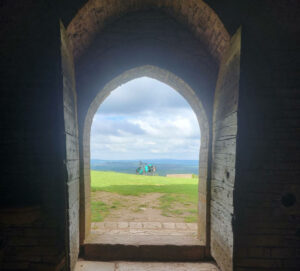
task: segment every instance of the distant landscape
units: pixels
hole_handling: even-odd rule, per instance
[[[142,160],[144,162],[151,163],[156,166],[157,172],[156,170],[157,175],[162,176],[166,176],[166,174],[193,174],[197,175],[199,174],[198,170],[199,166],[198,160],[190,160],[156,159]],[[116,172],[123,173],[135,174],[135,170],[139,165],[139,160],[103,160],[91,159],[91,169],[97,171],[112,171]]]

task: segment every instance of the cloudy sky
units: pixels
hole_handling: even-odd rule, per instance
[[[116,160],[170,159],[198,160],[200,145],[200,129],[195,115],[191,108],[184,98],[177,92],[169,86],[158,81],[147,77],[143,77],[131,81],[117,88],[106,99],[99,108],[94,117],[91,132],[91,159]]]

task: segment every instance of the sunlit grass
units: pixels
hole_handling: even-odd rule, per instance
[[[123,195],[131,195],[138,196],[144,193],[161,193],[184,194],[189,195],[193,200],[197,200],[197,188],[198,178],[185,179],[187,178],[170,178],[158,176],[145,176],[112,172],[91,171],[91,188],[93,192],[98,191],[103,191],[117,193]]]
[[[106,203],[99,201],[92,201],[91,203],[92,217],[92,221],[95,222],[102,222],[109,213],[110,209],[108,205]]]
[[[161,214],[168,217],[181,217],[187,222],[197,222],[197,208],[198,192],[197,194],[198,178],[193,178],[189,179],[183,178],[170,178],[159,176],[145,176],[112,172],[91,171],[91,188],[92,192],[101,191],[131,196],[140,196],[147,193],[161,193],[162,195],[159,199],[159,205],[157,208],[161,209]],[[122,207],[121,202],[113,202],[110,206],[104,203],[92,202],[92,221],[102,221],[109,213],[111,209],[117,209]],[[145,206],[132,206],[134,207],[133,211],[136,212],[142,211]]]
[[[182,194],[178,195],[170,194],[166,194],[159,198],[160,204],[159,208],[162,210],[162,215],[169,217],[173,216],[178,217],[183,217],[186,223],[187,222],[196,222],[197,220],[197,199],[193,198],[189,198],[188,195]]]

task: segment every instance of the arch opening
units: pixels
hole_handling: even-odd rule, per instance
[[[91,191],[92,233],[109,237],[112,229],[117,226],[118,231],[114,237],[127,235],[144,240],[150,235],[163,237],[166,243],[173,240],[166,236],[171,232],[180,237],[185,236],[186,245],[188,240],[197,241],[197,213],[199,158],[200,142],[200,128],[195,114],[188,103],[179,93],[169,86],[157,80],[147,77],[139,77],[114,89],[99,107],[94,117],[91,130]],[[133,232],[143,227],[144,235],[140,231],[138,236]],[[99,229],[104,229],[100,233]]]
[[[82,243],[90,233],[91,220],[90,197],[90,187],[91,183],[90,166],[90,134],[94,115],[103,102],[114,89],[134,79],[144,77],[155,79],[169,86],[181,94],[188,103],[195,114],[201,131],[201,143],[199,159],[198,200],[198,237],[200,240],[201,244],[205,244],[207,240],[208,231],[207,229],[208,213],[207,209],[209,208],[207,201],[208,196],[207,188],[208,178],[207,173],[209,150],[209,126],[206,114],[200,100],[194,90],[180,78],[168,71],[151,65],[145,65],[129,70],[118,76],[107,84],[105,86],[98,94],[90,105],[88,112],[85,118],[83,133],[83,143],[82,147],[83,157],[83,176],[81,194],[81,202],[80,206],[81,212],[81,227],[80,231]]]
[[[73,53],[75,57],[77,83],[80,148],[81,185],[80,189],[82,206],[81,207],[81,245],[89,233],[90,229],[89,212],[90,212],[89,197],[90,184],[83,180],[90,179],[90,167],[86,160],[89,155],[90,143],[86,140],[90,135],[87,126],[88,122],[92,123],[91,108],[95,101],[94,97],[103,95],[101,99],[105,99],[105,90],[97,96],[99,85],[104,90],[112,84],[106,95],[120,84],[116,79],[121,75],[128,74],[128,70],[145,65],[149,67],[160,67],[179,76],[195,90],[203,103],[200,109],[192,106],[194,102],[193,95],[189,95],[191,107],[197,115],[196,111],[205,111],[208,129],[202,128],[203,122],[199,121],[202,132],[207,130],[207,137],[202,133],[201,153],[200,162],[200,178],[206,181],[199,181],[199,216],[204,217],[203,223],[198,227],[200,233],[203,228],[206,249],[203,254],[214,257],[221,266],[225,264],[231,265],[233,241],[232,219],[232,198],[234,187],[230,182],[235,181],[235,153],[231,153],[236,147],[236,133],[237,121],[235,117],[236,111],[239,74],[239,60],[240,52],[239,39],[230,36],[215,11],[208,6],[204,1],[151,1],[132,1],[122,4],[119,0],[113,1],[109,5],[103,0],[88,0],[69,25],[67,31]],[[122,79],[123,83],[139,76],[135,74],[132,78]],[[126,29],[126,35],[121,35],[118,29]],[[231,130],[227,127],[233,128],[233,134],[228,137],[226,133]],[[222,182],[224,174],[229,184]],[[161,74],[157,74],[156,79],[162,78]],[[171,86],[174,82],[165,82]],[[224,168],[230,173],[228,177]],[[149,35],[150,28],[153,32]],[[177,32],[177,36],[172,35]]]

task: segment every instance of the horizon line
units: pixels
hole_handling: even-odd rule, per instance
[[[89,159],[92,161],[93,160],[110,161],[133,161],[150,160],[173,160],[184,161],[182,160],[187,161],[199,161],[199,159],[183,159],[167,158],[148,158],[132,159],[108,159],[94,158]]]

